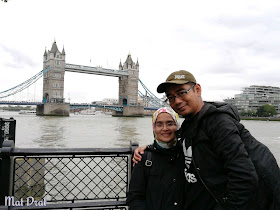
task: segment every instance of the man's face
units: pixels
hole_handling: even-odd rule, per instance
[[[168,85],[166,88],[166,95],[168,98],[174,96],[175,96],[175,100],[174,101],[170,101],[170,105],[173,109],[175,111],[186,118],[190,118],[192,117],[200,111],[203,105],[203,102],[201,98],[201,88],[199,84],[197,84],[186,94],[182,94],[182,92],[186,92],[193,84],[194,83],[190,83],[188,84],[184,84],[180,85],[174,84]]]

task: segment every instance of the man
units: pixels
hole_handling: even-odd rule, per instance
[[[196,83],[194,76],[189,72],[182,70],[171,73],[166,81],[158,86],[157,92],[161,93],[165,92],[167,100],[172,108],[179,114],[185,118],[178,135],[181,140],[185,157],[185,176],[187,181],[185,187],[186,196],[184,209],[257,209],[255,207],[259,201],[255,200],[256,196],[261,199],[264,195],[258,192],[258,176],[252,159],[259,159],[256,148],[266,152],[268,149],[254,139],[239,121],[239,117],[236,112],[232,107],[227,105],[204,103],[201,96],[202,90],[200,85]],[[242,135],[247,138],[248,148],[258,144],[258,147],[251,148],[254,158],[250,157],[241,138]],[[279,175],[279,168],[273,156],[269,159],[274,163],[273,171]],[[266,200],[259,205],[258,209],[266,208],[268,201]],[[140,149],[135,152],[134,161],[140,160],[141,156],[138,153]],[[279,188],[273,192],[279,192]],[[274,179],[277,183],[277,178]]]

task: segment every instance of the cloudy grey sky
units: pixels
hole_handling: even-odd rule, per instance
[[[70,0],[9,0],[7,4],[0,0],[1,31],[0,36],[0,92],[10,88],[28,79],[40,71],[43,66],[43,55],[45,48],[49,51],[55,38],[60,51],[65,48],[67,63],[95,66],[99,65],[105,68],[118,69],[120,59],[123,63],[130,52],[135,63],[138,57],[140,68],[140,78],[143,82],[152,92],[161,97],[156,91],[157,85],[165,80],[172,71],[184,69],[193,73],[203,88],[203,100],[220,101],[240,92],[241,88],[251,85],[264,85],[280,87],[280,0],[274,0],[237,0],[233,1],[215,0],[178,1],[118,0],[82,0],[78,1]],[[67,101],[70,96],[72,102],[89,102],[106,98],[118,98],[118,79],[109,77],[65,72],[65,90],[64,95]],[[25,92],[9,99],[24,100],[28,95],[28,100],[34,100],[38,101],[42,99],[42,78]]]

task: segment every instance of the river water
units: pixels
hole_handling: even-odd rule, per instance
[[[119,147],[129,147],[130,141],[135,141],[139,142],[139,145],[145,145],[153,142],[153,138],[151,122],[151,117],[136,118],[114,117],[110,115],[99,114],[97,115],[70,115],[70,117],[47,117],[32,115],[22,115],[17,112],[0,112],[0,117],[7,118],[12,117],[16,119],[16,147],[21,148],[90,148]],[[241,121],[255,138],[266,145],[272,152],[277,160],[280,164],[280,122],[264,121]]]

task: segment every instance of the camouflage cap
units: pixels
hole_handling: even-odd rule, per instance
[[[196,83],[196,79],[194,77],[190,72],[184,70],[180,70],[172,73],[167,77],[166,81],[160,84],[157,88],[157,92],[160,93],[161,93],[165,92],[166,86],[170,84],[185,84],[191,82]]]

